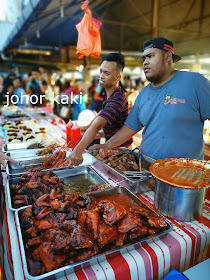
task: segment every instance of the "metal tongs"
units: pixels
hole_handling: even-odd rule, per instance
[[[139,171],[121,171],[123,174],[131,179],[133,179],[142,180],[147,178],[151,176],[151,174],[148,170],[144,169],[142,169],[141,158],[141,151],[140,147],[136,147],[136,148],[132,150],[128,153],[127,153],[121,157],[119,158],[124,158],[122,157],[126,156],[131,153],[135,150],[138,149],[139,153],[138,155],[139,165]]]
[[[120,157],[115,160],[114,161],[114,162],[118,162],[120,160],[133,152],[137,149],[138,149],[140,153],[140,148],[139,147],[135,147],[135,148],[128,152],[124,154]]]

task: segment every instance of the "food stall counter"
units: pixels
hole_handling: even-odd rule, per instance
[[[210,256],[210,197],[207,191],[203,215],[200,219],[185,223],[173,220],[169,220],[173,225],[173,230],[163,236],[161,236],[154,240],[152,239],[121,249],[117,252],[106,254],[96,263],[91,261],[78,267],[73,271],[62,271],[55,276],[53,275],[48,278],[50,280],[78,280],[117,279],[121,280],[138,279],[145,280],[158,279],[162,279],[174,268],[182,272],[209,258]],[[21,255],[17,229],[14,213],[9,208],[9,203],[5,196],[5,187],[8,179],[6,173],[2,172],[3,182],[2,180],[0,207],[1,207],[0,226],[0,237],[1,243],[0,247],[1,269],[1,276],[3,280],[20,280],[25,279]],[[154,208],[154,191],[148,191],[144,193],[137,194],[143,201],[152,208]],[[92,158],[89,154],[84,154],[84,160],[83,165],[93,165]],[[65,141],[65,135],[61,124],[57,129],[61,138]],[[105,179],[110,180],[108,175],[98,171]]]

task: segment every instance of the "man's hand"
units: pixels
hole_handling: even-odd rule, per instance
[[[76,166],[80,165],[83,161],[82,153],[78,152],[77,153],[75,149],[74,151],[72,151],[68,158],[70,162],[71,165],[75,165]]]
[[[96,144],[92,145],[91,147],[89,147],[88,151],[98,150],[101,149],[105,149],[105,145],[103,144]]]
[[[8,156],[1,152],[0,153],[0,163],[2,164],[2,168],[5,169],[7,165],[7,164],[6,160],[11,162],[15,164],[17,164],[17,162]]]

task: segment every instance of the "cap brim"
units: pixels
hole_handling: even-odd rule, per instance
[[[174,54],[172,54],[174,62],[179,62],[177,61],[181,60],[181,57]]]

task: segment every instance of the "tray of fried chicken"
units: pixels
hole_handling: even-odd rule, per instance
[[[99,160],[118,171],[137,171],[139,167],[138,164],[138,159],[136,155],[132,154],[133,153],[127,154],[130,149],[122,148],[116,148],[114,149],[101,149],[97,152],[98,151],[94,151],[92,155],[93,155]],[[127,155],[125,156],[124,156],[126,153]]]
[[[119,249],[122,254],[123,248],[138,242],[149,241],[169,232],[173,229],[170,222],[152,209],[127,189],[123,187],[116,187],[99,191],[88,194],[45,194],[37,199],[32,206],[20,209],[15,212],[16,220],[25,275],[27,279],[42,279],[59,273],[65,270],[67,274],[74,268],[91,260],[91,264],[95,262],[102,260],[104,254],[116,253]]]
[[[8,162],[6,169],[7,174],[10,176],[19,175],[23,174],[32,170],[40,169],[42,170],[47,169],[51,169],[56,170],[56,169],[68,167],[69,163],[69,161],[66,156],[66,151],[61,149],[60,149],[56,151],[51,155],[47,155],[34,157],[34,156],[30,158],[26,156],[25,158],[15,158],[17,164],[11,163],[13,162]],[[27,151],[26,154],[27,156]]]
[[[93,167],[89,166],[80,166],[82,167],[73,168],[69,167],[64,169],[54,170],[54,173],[50,170],[32,170],[27,173],[18,176],[14,176],[9,178],[5,187],[6,191],[7,200],[9,205],[9,209],[14,211],[24,206],[32,205],[39,197],[45,194],[49,194],[51,195],[64,192],[67,193],[75,193],[73,192],[83,193],[95,190],[100,188],[101,189],[107,188],[113,186],[105,180]]]
[[[131,150],[124,147],[117,147],[117,148],[105,150],[106,149],[101,149],[98,151],[95,150],[89,153],[98,160],[92,164],[96,167],[96,168],[108,175],[111,179],[119,181],[125,180],[120,184],[132,190],[133,193],[140,193],[155,189],[154,188],[155,184],[154,178],[150,175],[149,168],[154,161],[154,159],[152,159],[147,156],[142,154],[139,148],[135,148],[139,151]]]

